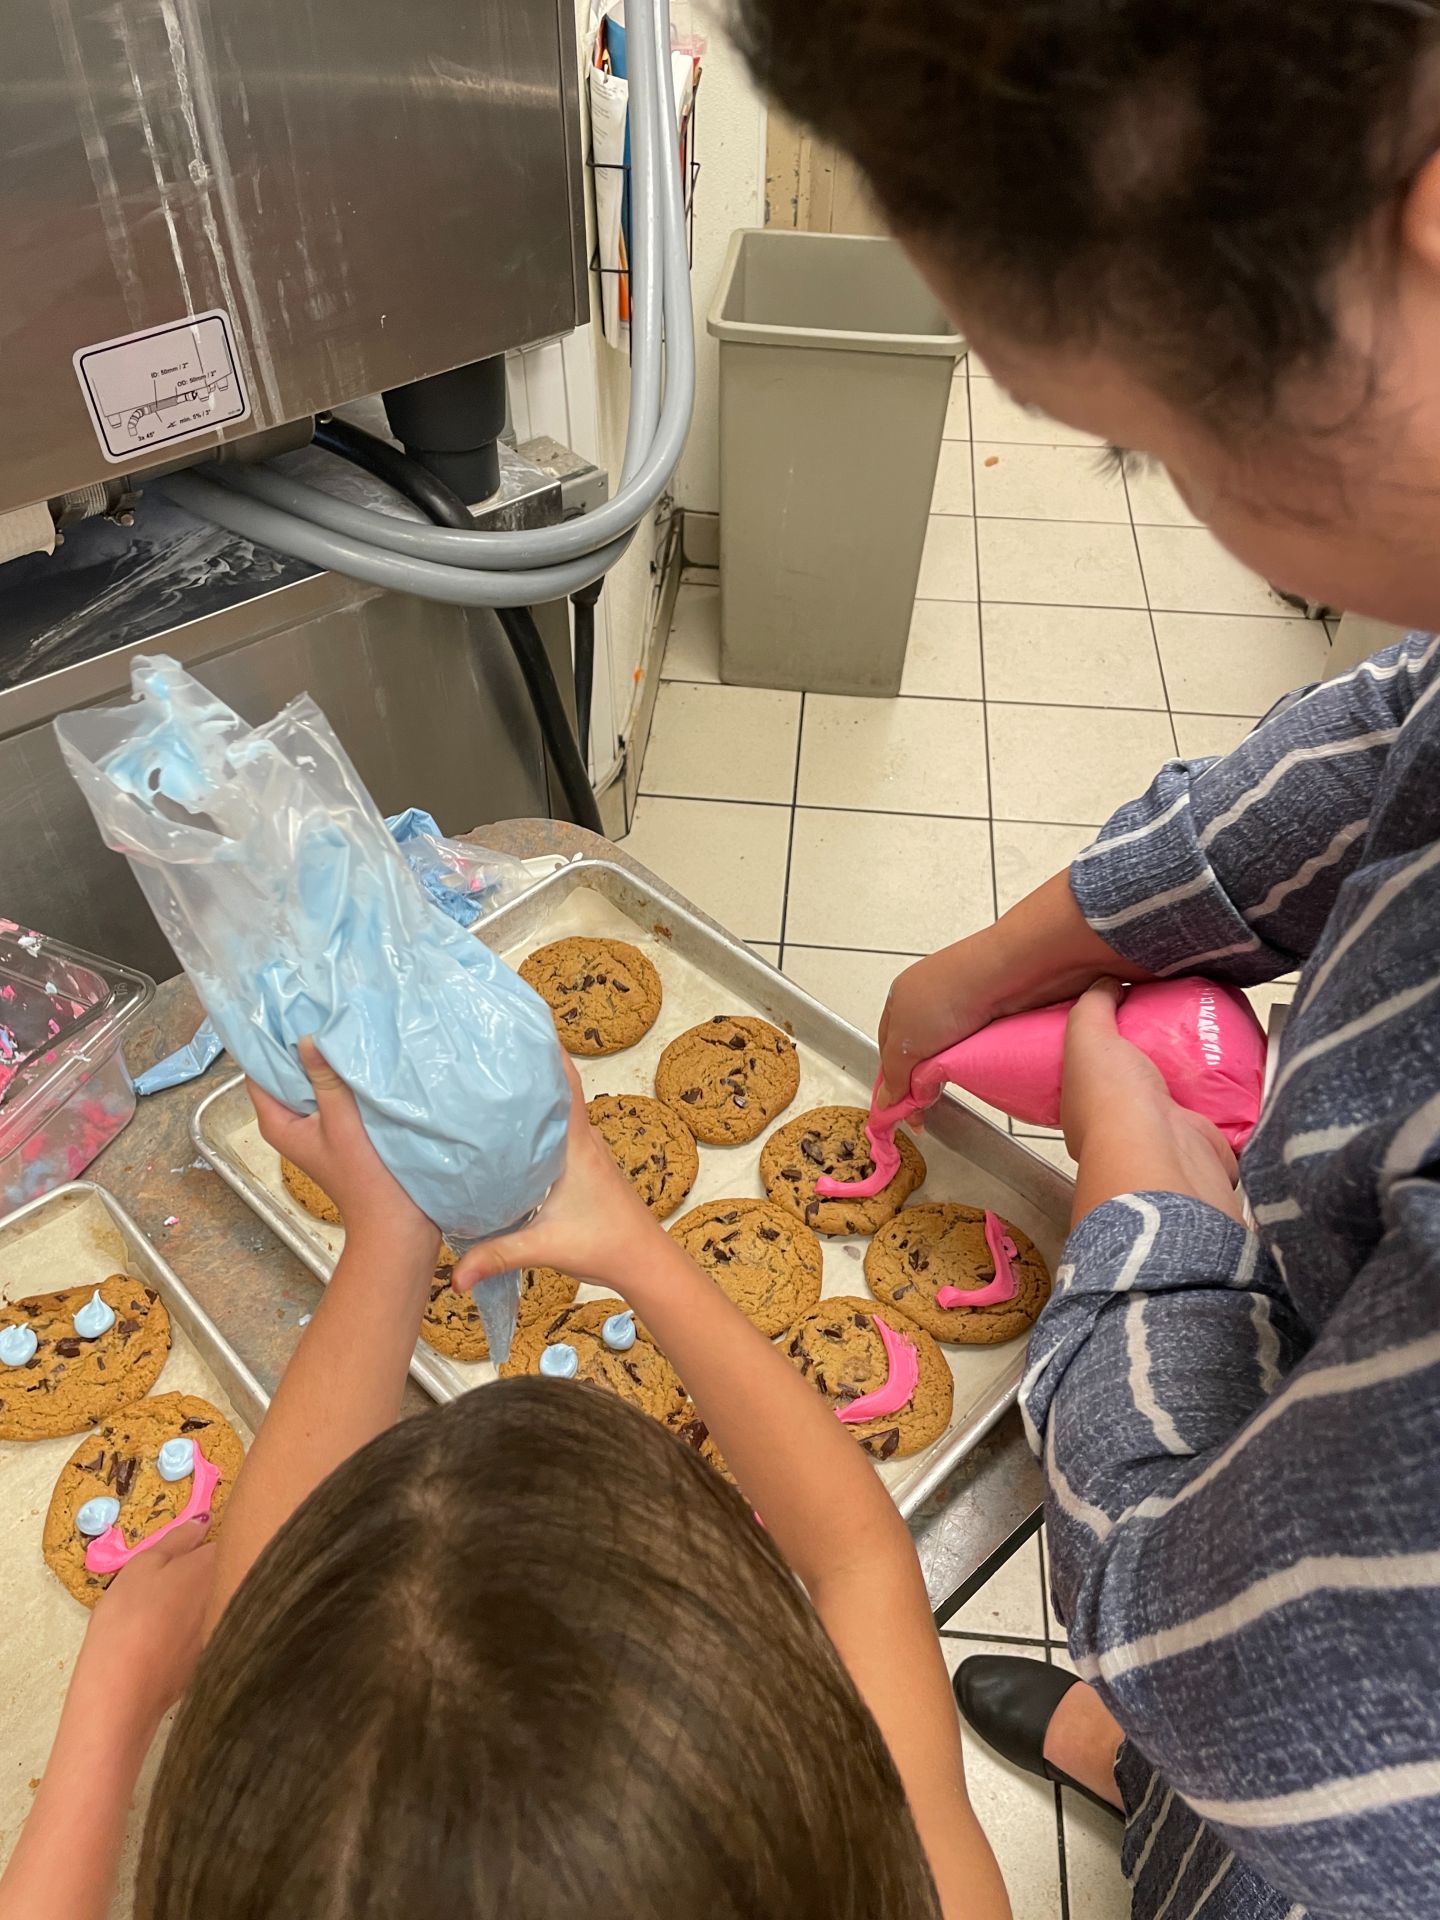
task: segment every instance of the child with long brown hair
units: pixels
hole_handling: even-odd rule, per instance
[[[169,1740],[149,1813],[136,1904],[138,1920],[470,1920],[580,1920],[613,1913],[629,1920],[991,1920],[1010,1912],[998,1870],[968,1802],[955,1708],[911,1539],[867,1458],[796,1372],[680,1250],[636,1198],[587,1122],[577,1086],[566,1173],[534,1225],[463,1263],[462,1284],[513,1264],[557,1265],[622,1292],[680,1373],[745,1496],[659,1426],[604,1392],[562,1381],[509,1380],[397,1425],[407,1368],[431,1281],[439,1236],[378,1161],[348,1089],[311,1053],[318,1112],[301,1118],[254,1091],[265,1136],[333,1195],[348,1222],[345,1250],[256,1439],[215,1546],[207,1612],[215,1627]],[[91,1832],[119,1843],[92,1778],[62,1769],[35,1810],[49,1843],[23,1839],[0,1891],[0,1915],[100,1920]],[[194,1579],[174,1605],[193,1621]],[[172,1635],[162,1598],[150,1629]],[[98,1790],[114,1798],[117,1769],[106,1768]],[[95,1615],[127,1600],[120,1581]]]

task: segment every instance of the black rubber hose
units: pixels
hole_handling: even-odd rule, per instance
[[[574,654],[577,737],[582,753],[588,756],[590,746],[595,654],[595,610],[604,582],[597,581],[571,596],[571,603],[574,609]]]
[[[599,834],[604,830],[583,752],[569,723],[559,686],[530,608],[495,609],[519,665],[543,740],[555,766],[573,821]],[[438,525],[474,531],[474,520],[463,500],[447,485],[401,449],[333,415],[318,420],[314,439],[319,445],[361,467],[399,492]],[[593,614],[592,610],[590,680],[593,685]],[[589,691],[587,687],[585,725],[588,732]]]

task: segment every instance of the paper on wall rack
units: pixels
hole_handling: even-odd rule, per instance
[[[629,164],[628,101],[623,0],[594,0],[587,49],[598,266],[601,274],[601,328],[607,342],[628,354],[630,346],[631,293],[629,246]],[[675,107],[677,158],[688,193],[691,157],[692,111],[704,41],[691,35],[676,42],[672,34],[672,89]]]

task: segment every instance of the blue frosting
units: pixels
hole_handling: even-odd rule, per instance
[[[311,1112],[314,1102],[295,1049],[307,1033],[355,1092],[367,1130],[386,1165],[458,1252],[515,1224],[537,1207],[563,1168],[570,1092],[549,1009],[494,953],[427,899],[320,710],[304,696],[254,730],[169,659],[134,661],[132,705],[64,714],[55,724],[62,748],[109,844],[125,852],[228,1052],[249,1075],[293,1109]],[[506,1354],[514,1317],[490,1341],[497,1359]],[[519,1291],[513,1282],[495,1295],[512,1304]]]
[[[38,1339],[32,1327],[16,1324],[6,1324],[0,1331],[0,1362],[9,1367],[24,1366],[34,1355],[38,1346]]]
[[[73,1317],[74,1332],[82,1338],[89,1340],[98,1339],[115,1324],[116,1314],[102,1298],[98,1288],[92,1292],[91,1299]]]
[[[184,1436],[169,1439],[162,1444],[157,1454],[157,1469],[161,1478],[169,1484],[191,1476],[194,1469],[194,1441]]]
[[[118,1521],[120,1506],[118,1500],[109,1496],[98,1496],[87,1501],[78,1510],[75,1519],[77,1530],[88,1538],[96,1538],[102,1535]]]
[[[545,1347],[539,1358],[539,1372],[546,1377],[560,1379],[574,1378],[578,1372],[579,1357],[575,1348],[567,1342],[556,1342]]]
[[[630,1350],[636,1343],[635,1317],[632,1310],[626,1309],[607,1318],[601,1327],[602,1339],[606,1347],[614,1351],[621,1352]]]

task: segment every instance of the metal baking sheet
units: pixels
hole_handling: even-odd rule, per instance
[[[83,1435],[36,1441],[0,1441],[0,1589],[5,1601],[0,1637],[4,1675],[0,1695],[0,1863],[9,1858],[48,1758],[63,1701],[89,1616],[48,1570],[41,1555],[42,1529],[54,1482]],[[115,1199],[92,1181],[58,1188],[0,1219],[0,1301],[80,1284],[94,1284],[121,1270],[158,1291],[172,1318],[172,1348],[152,1393],[187,1392],[205,1397],[228,1417],[248,1444],[269,1403],[265,1391],[188,1290]],[[112,1916],[129,1915],[145,1805],[163,1744],[163,1734],[147,1760],[131,1813]]]
[[[878,1062],[875,1044],[713,923],[630,872],[607,861],[573,861],[483,922],[481,936],[512,964],[550,940],[580,933],[617,935],[646,950],[661,975],[665,1001],[655,1027],[636,1047],[596,1060],[576,1060],[588,1097],[603,1092],[653,1094],[655,1066],[665,1045],[679,1033],[718,1012],[756,1012],[792,1034],[800,1048],[801,1086],[777,1125],[817,1104],[867,1105]],[[1055,1167],[948,1096],[932,1109],[922,1143],[930,1174],[915,1199],[942,1199],[991,1208],[1029,1233],[1053,1268],[1068,1228],[1071,1185]],[[216,1169],[320,1278],[328,1278],[344,1235],[307,1215],[282,1188],[276,1155],[261,1140],[242,1082],[222,1086],[195,1112],[195,1144]],[[903,1513],[910,1516],[1013,1402],[1023,1368],[1024,1341],[997,1347],[942,1347],[955,1380],[955,1412],[948,1432],[924,1452],[877,1467]],[[757,1167],[763,1137],[742,1147],[699,1147],[700,1175],[680,1211],[711,1198],[762,1193]],[[492,1365],[453,1363],[420,1346],[411,1373],[440,1400],[496,1378]],[[866,1240],[824,1239],[824,1293],[867,1293],[862,1264]],[[604,1291],[582,1285],[582,1299]]]

